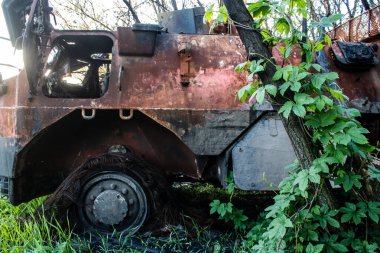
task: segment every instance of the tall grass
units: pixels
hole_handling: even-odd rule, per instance
[[[18,206],[13,206],[4,198],[0,197],[0,253],[6,253],[11,252],[22,253],[26,252],[45,253],[55,252],[59,253],[94,252],[127,253],[154,252],[213,252],[217,253],[222,252],[245,252],[239,248],[239,240],[232,234],[215,233],[207,228],[201,227],[194,222],[190,232],[185,228],[181,226],[173,227],[168,235],[161,237],[153,237],[148,233],[144,235],[130,237],[121,235],[78,235],[74,233],[68,228],[63,229],[54,217],[50,217],[46,214],[37,214],[36,209],[42,210],[41,206],[46,198],[40,198]]]
[[[69,230],[64,230],[53,217],[47,217],[44,215],[37,215],[35,210],[43,204],[44,198],[39,198],[28,203],[17,206],[13,206],[8,203],[6,199],[0,196],[0,252],[60,252],[64,253],[68,252],[91,252],[90,245],[75,235]]]

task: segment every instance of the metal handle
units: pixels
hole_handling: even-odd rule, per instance
[[[86,109],[82,109],[82,115],[83,119],[88,120],[90,120],[94,118],[96,114],[96,110],[95,109],[91,109],[91,115],[86,115]]]
[[[130,112],[128,116],[125,116],[124,114],[124,110],[122,109],[119,110],[119,115],[122,120],[128,120],[132,119],[134,110],[132,109],[130,109]]]

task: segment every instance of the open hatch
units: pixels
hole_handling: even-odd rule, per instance
[[[49,97],[56,98],[98,98],[105,94],[107,90],[111,64],[113,41],[112,36],[107,36],[107,32],[103,31],[79,31],[55,30],[50,22],[52,11],[48,0],[4,0],[2,4],[4,14],[12,43],[18,49],[23,49],[23,53],[24,63],[29,85],[30,98],[37,93],[37,87],[41,87],[44,94]]]

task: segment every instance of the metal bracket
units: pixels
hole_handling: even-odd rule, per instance
[[[96,110],[94,109],[82,109],[82,115],[83,119],[88,120],[90,120],[94,118],[96,114]],[[86,110],[89,111],[91,111],[91,114],[89,115],[86,114]]]
[[[180,44],[178,52],[180,59],[180,68],[181,84],[185,86],[188,86],[190,82],[190,62],[192,58],[191,51],[191,44],[189,43],[184,43]]]
[[[129,115],[127,116],[124,115],[124,110],[122,109],[119,110],[119,115],[122,120],[128,120],[132,119],[134,111],[133,109],[130,109]]]

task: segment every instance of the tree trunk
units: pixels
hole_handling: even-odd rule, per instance
[[[311,142],[300,119],[293,114],[291,114],[288,119],[281,117],[294,149],[296,155],[303,169],[308,169],[314,159]],[[260,31],[257,29],[245,29],[238,25],[237,29],[240,37],[245,47],[250,59],[262,59],[266,60],[271,59],[272,56],[270,51],[266,45],[264,45]],[[247,27],[255,27],[254,22],[243,1],[244,0],[223,0],[231,19]],[[335,209],[338,205],[333,197],[332,190],[328,180],[326,180],[324,185],[320,190],[318,197],[318,202],[324,205],[328,205],[331,209]],[[259,73],[258,75],[264,84],[272,84],[278,87],[283,83],[271,80],[277,70],[273,64],[267,64],[265,71]],[[282,104],[286,101],[276,98],[276,103]],[[313,185],[316,190],[319,185]]]

